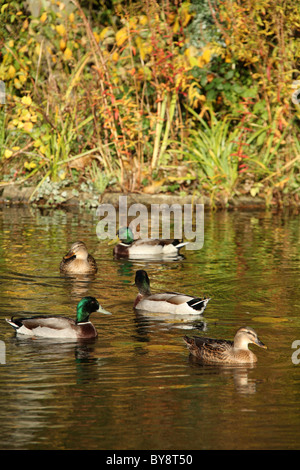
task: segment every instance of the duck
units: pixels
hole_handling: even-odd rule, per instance
[[[200,315],[203,313],[210,298],[201,298],[179,293],[172,292],[156,293],[151,294],[150,285],[150,281],[147,272],[144,270],[137,270],[135,277],[135,284],[138,288],[139,292],[134,303],[134,307],[135,309],[153,312],[177,314],[195,314]]]
[[[132,231],[130,227],[123,227],[118,230],[117,234],[120,242],[113,248],[113,255],[118,258],[137,258],[145,256],[156,256],[175,257],[179,255],[181,248],[190,242],[182,242],[177,239],[135,239]]]
[[[78,301],[76,312],[76,319],[57,315],[53,316],[46,315],[26,317],[12,318],[10,319],[6,318],[6,321],[15,329],[16,333],[33,337],[71,339],[92,339],[97,337],[97,331],[96,329],[89,319],[91,313],[98,312],[105,314],[112,314],[101,306],[95,297],[87,296]]]
[[[63,258],[60,264],[60,272],[64,274],[95,274],[97,271],[97,264],[93,256],[89,254],[85,243],[81,241],[76,241],[78,242],[73,243],[69,251]]]
[[[237,330],[233,341],[203,337],[192,337],[184,336],[184,340],[191,354],[199,359],[204,363],[233,364],[244,364],[248,363],[252,364],[257,362],[257,357],[252,351],[248,349],[248,344],[253,343],[262,348],[267,349],[267,347],[258,337],[253,328],[249,327],[242,327]]]

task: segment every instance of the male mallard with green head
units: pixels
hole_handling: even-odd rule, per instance
[[[71,338],[78,339],[91,339],[97,337],[97,333],[96,329],[89,319],[90,313],[99,312],[105,314],[111,314],[104,309],[94,297],[86,296],[77,304],[77,311],[76,320],[68,317],[43,315],[39,316],[25,317],[6,319],[7,322],[15,329],[17,334],[48,338],[58,338],[67,339]]]
[[[97,265],[95,259],[88,252],[86,245],[81,241],[73,243],[69,251],[63,258],[60,264],[60,269],[61,273],[66,274],[95,274],[97,271]]]
[[[120,242],[114,248],[113,253],[116,258],[141,258],[145,256],[155,256],[173,257],[178,256],[181,248],[190,242],[180,242],[179,240],[171,239],[135,239],[132,230],[128,227],[119,228],[118,235]]]
[[[195,297],[184,294],[171,292],[157,293],[152,294],[150,288],[150,281],[147,272],[143,270],[137,270],[135,278],[135,285],[139,288],[139,293],[134,304],[134,308],[147,311],[154,312],[178,314],[195,314],[199,315],[203,313],[210,298],[203,298]]]
[[[254,330],[249,327],[242,327],[237,332],[233,341],[203,337],[189,337],[185,336],[184,339],[191,354],[193,355],[205,363],[232,364],[238,364],[255,363],[257,359],[256,355],[248,349],[248,344],[253,343],[262,348],[268,349],[261,341]]]

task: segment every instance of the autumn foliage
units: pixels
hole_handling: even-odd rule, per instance
[[[298,107],[291,103],[292,84],[299,70],[299,30],[300,16],[296,4],[290,0],[283,4],[274,0],[220,1],[207,0],[207,10],[214,25],[214,40],[205,36],[193,37],[192,26],[197,20],[197,1],[175,2],[115,2],[113,11],[108,12],[104,1],[101,11],[88,11],[82,1],[53,1],[53,7],[33,16],[22,1],[1,2],[2,30],[0,76],[6,86],[6,104],[1,106],[0,161],[3,173],[10,178],[32,179],[38,183],[49,177],[55,181],[76,177],[86,179],[103,178],[121,191],[168,191],[222,193],[226,199],[237,191],[251,192],[252,196],[264,191],[272,196],[275,188],[297,193],[299,173]],[[208,154],[204,143],[206,138],[210,139]],[[219,125],[223,120],[227,127]]]

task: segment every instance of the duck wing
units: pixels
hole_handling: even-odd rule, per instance
[[[75,326],[75,322],[72,318],[57,316],[36,316],[32,317],[23,317],[15,318],[13,317],[9,320],[5,320],[16,329],[18,329],[23,326],[31,330],[41,327],[41,328],[46,327],[52,329],[60,330],[68,328]]]
[[[207,303],[211,299],[207,298],[200,298],[191,296],[184,294],[173,292],[162,293],[152,294],[146,298],[149,300],[166,302],[175,305],[181,305],[187,303],[193,310],[199,311],[205,308]]]
[[[178,305],[185,303],[194,299],[193,297],[187,295],[174,292],[166,292],[164,293],[157,293],[147,296],[147,300],[165,302],[167,302],[171,304]]]
[[[93,256],[89,254],[87,259],[88,263],[95,271],[96,273],[97,271],[97,265],[96,261]]]
[[[189,337],[185,336],[184,340],[187,344],[188,348],[192,354],[202,359],[209,361],[213,360],[214,361],[218,360],[223,361],[224,357],[233,346],[233,341],[215,339],[204,337]]]

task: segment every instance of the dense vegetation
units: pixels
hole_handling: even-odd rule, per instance
[[[297,3],[292,0],[238,0],[142,1],[94,0],[0,1],[0,79],[5,83],[6,101],[0,107],[0,164],[2,185],[13,181],[34,184],[38,190],[45,183],[65,186],[87,184],[100,193],[106,190],[204,194],[224,201],[237,194],[263,195],[269,204],[274,198],[280,202],[285,195],[291,202],[299,199],[300,165],[299,121],[300,86],[296,82],[299,72],[300,46],[300,12]]]

